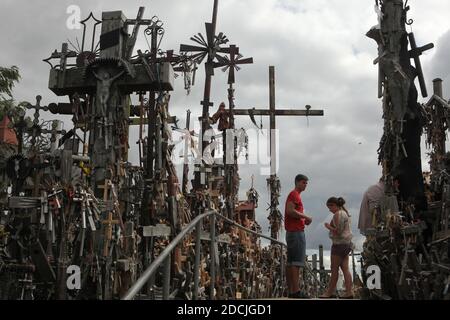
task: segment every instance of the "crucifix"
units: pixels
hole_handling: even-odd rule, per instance
[[[272,238],[277,239],[280,226],[281,226],[281,219],[279,211],[277,207],[278,203],[280,187],[279,180],[277,176],[277,166],[276,143],[276,116],[324,116],[324,110],[311,110],[311,106],[307,105],[305,110],[294,110],[290,109],[280,110],[276,110],[275,89],[275,66],[269,66],[269,94],[270,106],[269,110],[265,109],[235,109],[234,114],[238,116],[247,115],[251,115],[270,116],[270,178],[268,179],[271,195],[271,201],[269,219],[271,222],[271,234]]]

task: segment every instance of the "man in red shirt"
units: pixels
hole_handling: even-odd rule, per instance
[[[304,214],[304,209],[300,194],[306,189],[308,182],[308,178],[301,174],[296,176],[295,181],[295,189],[291,191],[286,201],[285,210],[285,222],[287,250],[287,265],[286,270],[287,282],[289,293],[289,298],[309,298],[305,293],[300,291],[299,284],[299,278],[300,268],[305,266],[306,250],[306,243],[304,231],[306,225],[311,224],[312,218]]]

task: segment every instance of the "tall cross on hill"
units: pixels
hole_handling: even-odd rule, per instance
[[[305,110],[283,109],[285,110],[276,109],[275,88],[275,67],[270,65],[269,70],[269,105],[270,105],[269,109],[234,109],[234,115],[238,116],[248,115],[252,117],[256,115],[265,116],[270,116],[270,177],[268,180],[271,196],[271,200],[269,218],[271,226],[271,237],[278,240],[278,233],[281,226],[281,214],[278,208],[280,192],[280,184],[277,175],[276,133],[276,116],[324,116],[324,110],[311,110],[311,106],[307,105]]]

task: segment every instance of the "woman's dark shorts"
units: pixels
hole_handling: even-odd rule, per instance
[[[287,266],[304,267],[305,263],[306,253],[306,243],[305,234],[302,230],[297,232],[286,232],[287,254]]]
[[[340,258],[344,258],[349,255],[349,254],[352,250],[352,244],[333,244],[331,248],[331,255],[339,256]]]

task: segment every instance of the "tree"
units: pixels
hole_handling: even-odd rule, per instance
[[[0,100],[3,101],[10,99],[12,99],[12,89],[16,81],[17,83],[20,79],[19,69],[15,66],[12,66],[11,68],[0,67]],[[4,96],[6,95],[7,97]]]
[[[15,84],[20,80],[20,76],[18,68],[15,66],[9,67],[11,68],[0,67],[0,123],[6,116],[11,121],[13,126],[16,120],[17,122],[25,114],[24,103],[16,104],[12,95],[12,90]],[[17,152],[16,146],[0,141],[0,207],[5,198],[6,193],[5,192],[10,182],[6,175],[6,164],[9,158]]]
[[[22,118],[25,114],[25,106],[29,103],[25,102],[18,103],[17,105],[12,95],[12,90],[15,84],[21,79],[19,70],[15,65],[9,68],[1,67],[0,65],[0,123],[6,115],[11,122],[11,128],[18,122],[22,120]]]

